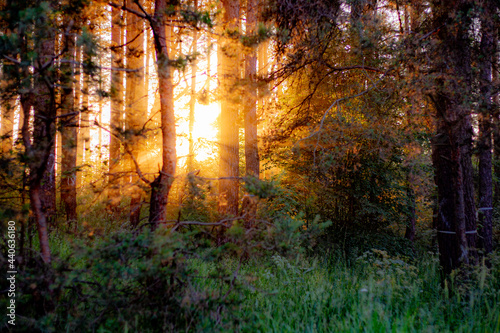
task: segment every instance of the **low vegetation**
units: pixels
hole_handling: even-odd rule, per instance
[[[228,242],[222,247],[215,247],[207,227],[162,228],[152,234],[147,227],[141,232],[127,230],[126,224],[116,223],[101,233],[92,232],[109,224],[101,218],[82,224],[79,231],[57,229],[51,232],[50,244],[56,259],[47,266],[37,254],[37,239],[33,238],[33,253],[28,251],[17,276],[19,320],[13,332],[119,332],[136,331],[147,332],[172,331],[215,332],[219,331],[264,332],[384,332],[391,331],[426,332],[430,331],[491,332],[500,330],[500,253],[494,252],[479,265],[462,268],[444,279],[432,237],[422,237],[410,248],[408,241],[387,229],[373,235],[349,235],[350,242],[327,243],[325,236],[332,228],[331,223],[321,223],[316,219],[316,226],[304,231],[303,214],[290,218],[278,214],[268,223],[262,223],[254,237],[248,238],[238,224],[228,230]],[[4,297],[0,302],[4,308],[8,300]],[[3,279],[1,288],[7,288]],[[3,317],[1,325],[9,318]]]

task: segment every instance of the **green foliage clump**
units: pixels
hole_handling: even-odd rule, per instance
[[[236,315],[246,319],[240,322],[232,322],[232,330],[239,331],[322,332],[425,332],[432,331],[447,332],[498,331],[500,320],[498,282],[494,281],[497,269],[489,270],[483,265],[483,289],[480,288],[481,276],[469,276],[470,282],[477,285],[468,291],[443,285],[437,255],[430,253],[423,254],[418,262],[409,262],[406,258],[389,255],[386,251],[373,250],[362,255],[355,265],[348,266],[341,260],[328,262],[323,256],[313,260],[303,258],[292,261],[275,256],[264,266],[242,268],[246,273],[255,276],[256,284],[247,291],[245,300]]]
[[[187,234],[160,232],[153,234],[146,232],[136,235],[129,233],[118,233],[95,243],[91,246],[81,246],[74,249],[74,256],[57,260],[51,265],[44,264],[39,260],[32,260],[19,268],[17,285],[19,292],[18,302],[20,331],[32,332],[37,330],[50,332],[67,331],[92,332],[97,331],[141,331],[146,332],[188,330],[204,320],[209,319],[216,315],[216,311],[231,303],[231,299],[225,295],[227,280],[225,275],[219,278],[221,290],[209,290],[199,289],[195,280],[199,278],[197,266],[193,259],[195,255],[194,248],[189,246],[188,239],[193,235]],[[213,251],[202,252],[199,248],[195,256],[208,263],[218,257]]]

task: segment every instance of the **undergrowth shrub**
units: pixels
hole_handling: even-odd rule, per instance
[[[57,259],[50,265],[45,265],[39,260],[31,260],[18,270],[18,311],[19,315],[17,331],[32,332],[39,331],[48,332],[71,331],[85,332],[104,331],[136,331],[147,332],[188,330],[203,321],[217,321],[218,311],[232,304],[233,300],[229,295],[230,275],[218,275],[218,289],[200,289],[196,280],[201,278],[191,258],[200,258],[204,261],[217,263],[219,259],[214,248],[201,249],[199,243],[195,247],[189,244],[190,233],[176,233],[170,234],[166,231],[153,234],[146,232],[136,235],[129,233],[117,233],[90,246],[81,245],[75,248],[73,258]],[[2,306],[6,305],[5,300],[1,300]]]
[[[255,282],[251,274],[241,277],[242,267],[250,265],[260,266],[269,259],[277,261],[279,257],[284,262],[304,252],[302,246],[315,239],[328,224],[317,220],[306,228],[303,214],[288,214],[285,207],[267,216],[263,214],[266,204],[279,196],[279,190],[268,184],[259,184],[254,182],[251,190],[261,198],[260,211],[251,229],[244,228],[244,220],[237,220],[225,231],[226,242],[221,246],[214,246],[214,227],[205,225],[203,220],[197,225],[179,223],[160,228],[153,234],[146,228],[128,230],[116,220],[112,227],[105,227],[101,216],[95,221],[85,216],[76,228],[58,228],[51,231],[50,244],[54,258],[51,265],[44,264],[34,251],[19,267],[18,278],[18,302],[19,324],[15,329],[21,332],[48,332],[71,331],[85,332],[104,331],[139,331],[143,332],[205,330],[223,329],[244,318],[239,319],[232,316],[232,310],[244,302],[247,289]],[[7,260],[3,255],[0,259],[3,265]],[[3,317],[0,325],[6,325]],[[199,198],[204,199],[200,190]],[[5,305],[3,298],[0,305]]]

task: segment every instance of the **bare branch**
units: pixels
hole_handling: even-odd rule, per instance
[[[120,5],[112,2],[108,2],[108,5],[115,8],[120,9],[124,11],[129,12],[141,18],[149,20],[151,17],[149,16],[127,7],[126,5]]]
[[[341,67],[334,67],[328,64],[329,63],[324,63],[331,71],[332,72],[346,71],[348,70],[361,69],[367,71],[377,72],[383,74],[387,74],[387,72],[380,69],[368,66],[362,65],[357,65]]]
[[[127,142],[120,137],[113,133],[111,131],[99,124],[97,120],[96,121],[95,119],[94,124],[100,128],[106,131],[112,135],[118,138],[123,143],[126,153],[129,154],[133,162],[136,169],[136,171],[140,179],[144,182],[149,185],[151,185],[151,181],[150,181],[146,178],[145,177],[140,169],[139,165],[137,161],[133,155]]]

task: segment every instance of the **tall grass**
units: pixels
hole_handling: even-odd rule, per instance
[[[439,265],[436,255],[429,253],[416,262],[410,263],[398,257],[391,257],[384,251],[373,250],[360,257],[356,264],[348,267],[341,261],[331,262],[316,260],[309,262],[302,260],[291,262],[275,254],[265,265],[247,264],[240,272],[241,280],[246,286],[242,302],[239,307],[226,315],[223,325],[210,329],[249,332],[500,332],[500,286],[498,267],[491,270],[482,265],[461,274],[455,274],[443,283],[439,270]],[[201,331],[209,329],[200,327]]]
[[[81,240],[63,232],[52,232],[50,241],[55,257],[66,258],[65,270],[58,271],[47,278],[60,292],[54,307],[58,311],[48,315],[41,314],[33,325],[44,331],[58,331],[50,327],[70,328],[81,322],[90,322],[86,330],[80,325],[82,332],[96,329],[111,333],[118,327],[125,329],[142,327],[138,319],[148,322],[148,313],[162,311],[156,303],[156,290],[149,294],[140,288],[150,288],[150,281],[156,281],[161,292],[160,284],[171,281],[167,273],[183,282],[183,286],[163,300],[171,306],[162,310],[175,316],[174,309],[187,318],[183,327],[188,331],[199,332],[458,332],[500,332],[500,253],[496,252],[490,258],[490,268],[483,264],[458,271],[445,279],[441,276],[437,255],[431,252],[421,253],[412,259],[403,256],[389,255],[386,251],[375,249],[366,252],[350,263],[325,253],[310,257],[298,254],[296,258],[262,253],[260,258],[251,257],[245,262],[236,259],[234,255],[220,254],[223,250],[207,247],[187,253],[187,247],[161,235],[161,245],[145,236],[136,241],[126,232],[117,242],[99,235],[87,236],[96,227],[90,224],[79,231],[88,237]],[[76,273],[77,280],[90,281],[94,284],[83,287],[80,299],[89,299],[88,304],[80,304],[70,293]],[[116,312],[108,304],[113,297],[125,304],[133,304],[140,316],[124,316],[125,307]],[[44,281],[42,273],[35,272],[19,286],[33,289],[36,281]],[[93,326],[92,318],[84,319],[93,311],[104,317],[106,324]],[[151,325],[142,332],[160,332],[163,328]],[[87,243],[92,247],[78,255],[77,247]],[[49,301],[53,296],[51,286],[43,298]],[[36,300],[36,293],[29,299],[24,296],[28,305]],[[94,291],[96,285],[107,292]],[[96,304],[107,310],[97,311]],[[174,259],[183,252],[182,259]],[[122,283],[128,287],[119,289]]]

